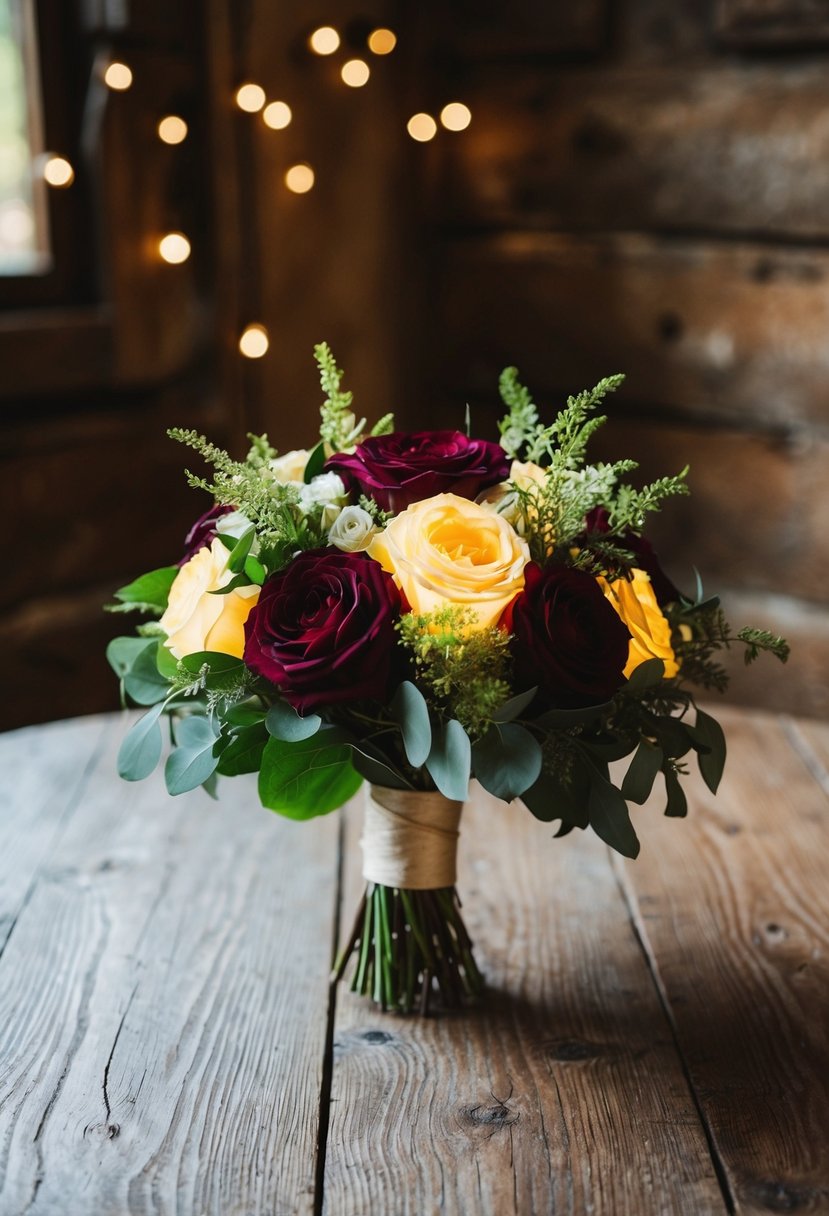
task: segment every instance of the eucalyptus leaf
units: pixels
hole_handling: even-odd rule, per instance
[[[389,788],[405,790],[413,788],[409,782],[394,768],[386,760],[364,750],[364,744],[352,746],[352,754],[351,761],[354,768],[362,777],[371,783]]]
[[[643,739],[640,743],[627,770],[621,786],[622,796],[627,800],[641,805],[649,798],[655,779],[663,765],[663,753],[661,748]]]
[[[428,707],[425,699],[419,689],[410,681],[405,681],[400,684],[391,701],[390,712],[393,719],[401,728],[404,748],[409,763],[415,768],[421,767],[426,761],[430,753],[432,744],[432,731]]]
[[[506,723],[499,725],[493,725],[487,733],[472,746],[472,758],[474,775],[485,789],[496,797],[507,802],[519,797],[538,780],[542,766],[542,753],[540,745],[530,732],[515,723]]]
[[[120,746],[117,761],[117,771],[122,778],[129,781],[139,781],[150,775],[155,768],[161,756],[163,742],[159,719],[163,706],[160,702],[154,706],[133,725],[124,738]]]
[[[599,837],[611,847],[626,857],[634,858],[639,854],[640,845],[631,821],[627,805],[620,791],[598,773],[594,773],[590,785],[588,800],[588,809],[590,825]]]
[[[124,677],[143,650],[148,649],[150,644],[146,638],[131,636],[123,636],[112,639],[106,649],[106,658],[116,675],[120,678]]]
[[[117,590],[114,594],[121,607],[115,609],[121,611],[134,610],[160,615],[166,610],[170,588],[179,571],[175,566],[156,568]]]
[[[168,679],[160,673],[157,663],[158,641],[152,640],[137,657],[124,678],[124,687],[131,700],[139,705],[151,705],[164,699],[170,693],[170,684]]]
[[[268,733],[274,738],[286,742],[298,742],[312,737],[318,732],[322,724],[321,716],[311,713],[303,718],[286,700],[282,699],[275,702],[268,711],[265,721]]]
[[[633,671],[625,687],[625,691],[638,693],[656,685],[664,678],[665,666],[663,660],[656,658],[651,658],[639,664]]]
[[[362,777],[351,764],[348,745],[340,744],[327,745],[322,741],[328,732],[322,732],[315,737],[291,743],[270,737],[265,746],[259,778],[259,795],[263,806],[294,819],[303,820],[328,813],[338,808],[354,794],[362,782]]]
[[[716,793],[723,774],[727,751],[726,739],[721,726],[715,719],[697,707],[694,731],[697,739],[707,747],[707,751],[698,750],[697,760],[700,772],[706,784],[712,793]]]
[[[177,722],[175,734],[178,746],[169,754],[165,767],[165,780],[168,792],[175,796],[189,791],[206,782],[214,772],[219,762],[217,747],[218,736],[210,721],[202,715],[192,715]]]
[[[522,711],[531,704],[538,690],[537,686],[534,687],[509,699],[492,714],[492,720],[497,723],[505,723],[513,720],[520,715]]]
[[[433,731],[432,746],[426,762],[426,768],[438,789],[445,797],[462,802],[467,798],[471,767],[471,746],[469,738],[460,722],[453,719],[439,724]]]
[[[533,719],[534,724],[543,727],[570,729],[576,726],[587,725],[601,718],[613,708],[613,703],[609,701],[597,705],[572,709],[555,708],[546,711],[537,718]]]

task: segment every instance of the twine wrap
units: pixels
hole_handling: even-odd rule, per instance
[[[363,852],[363,876],[368,881],[389,887],[407,890],[434,890],[455,885],[458,829],[463,803],[451,800],[436,791],[399,790],[372,785],[367,785],[363,833],[361,841]]]

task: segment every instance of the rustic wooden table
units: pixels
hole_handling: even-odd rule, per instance
[[[115,756],[125,725],[117,716],[68,721],[0,737],[6,793],[0,828],[0,1213],[67,1216],[284,1214],[577,1213],[619,1214],[829,1211],[829,726],[732,710],[722,714],[732,749],[725,782],[716,800],[694,781],[688,820],[666,821],[655,805],[636,812],[644,852],[636,863],[620,863],[590,834],[556,841],[518,805],[507,809],[478,794],[465,817],[460,876],[467,918],[490,986],[485,1004],[464,1016],[418,1020],[379,1014],[341,988],[330,998],[328,972],[335,939],[356,901],[360,881],[355,815],[294,824],[262,810],[248,781],[224,782],[218,804],[199,793],[171,801],[156,780],[127,786],[115,777]]]

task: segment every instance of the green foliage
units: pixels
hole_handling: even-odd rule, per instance
[[[314,355],[318,367],[321,387],[326,396],[320,410],[321,414],[320,437],[332,452],[345,451],[355,444],[365,425],[365,419],[356,425],[352,409],[353,394],[341,388],[343,372],[338,368],[332,352],[327,343],[323,342],[314,347]]]
[[[437,725],[433,731],[431,749],[426,761],[426,767],[437,788],[446,797],[460,802],[468,797],[468,789],[471,772],[471,745],[468,735],[459,721],[451,719]]]
[[[429,614],[405,614],[398,624],[402,641],[413,655],[417,674],[428,702],[442,716],[456,719],[474,739],[485,733],[498,710],[512,696],[509,681],[509,634],[498,628],[474,629],[475,619],[473,611],[453,605]]]
[[[167,606],[169,591],[178,572],[178,567],[163,567],[143,575],[115,592],[116,604],[105,606],[105,610],[111,612],[126,612],[137,611],[161,617]]]
[[[326,814],[338,808],[354,794],[362,782],[362,777],[352,766],[348,747],[336,741],[337,731],[320,731],[315,737],[295,742],[287,742],[270,737],[264,747],[259,778],[259,795],[263,806],[293,819],[303,820]]]
[[[757,659],[762,650],[771,653],[783,663],[787,662],[790,652],[790,646],[784,638],[774,635],[768,631],[749,627],[744,627],[737,632],[736,639],[747,646],[743,657],[747,666]]]
[[[165,765],[164,775],[168,793],[175,796],[189,791],[207,782],[214,772],[219,761],[218,733],[209,717],[198,714],[181,718],[177,723],[175,730],[176,747],[170,752]]]
[[[508,367],[502,371],[499,382],[499,390],[501,397],[509,412],[499,423],[500,442],[509,458],[518,458],[522,448],[531,443],[538,424],[538,411],[530,396],[529,392],[519,381],[517,367]]]

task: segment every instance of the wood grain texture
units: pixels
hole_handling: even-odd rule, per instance
[[[444,177],[434,199],[434,212],[455,225],[626,230],[661,229],[823,238],[827,232],[826,196],[829,189],[829,131],[824,120],[829,97],[829,81],[823,63],[676,67],[664,64],[658,69],[577,69],[553,72],[532,68],[470,71],[462,86],[475,118],[464,138],[445,150]]]
[[[337,824],[330,818],[308,830],[262,811],[249,781],[224,782],[219,805],[198,794],[171,801],[155,779],[137,786],[119,785],[113,768],[124,721],[113,718],[103,749],[55,847],[42,862],[24,910],[17,917],[0,965],[0,1209],[5,1214],[80,1216],[137,1213],[310,1213],[313,1209],[319,1100],[327,1017],[327,986],[335,908]],[[42,745],[57,768],[72,756],[81,766],[102,726],[94,720],[4,737],[3,761]],[[27,848],[26,799],[9,822]]]
[[[537,394],[573,391],[612,371],[623,370],[628,378],[621,396],[651,410],[681,412],[704,421],[731,422],[754,429],[825,423],[829,357],[825,337],[829,323],[829,254],[821,248],[786,249],[741,242],[720,243],[661,238],[642,234],[605,234],[589,237],[563,233],[515,232],[450,243],[436,294],[439,304],[434,317],[434,348],[440,351],[450,332],[452,356],[440,370],[460,394],[492,393],[502,367],[516,363]]]
[[[736,1213],[829,1212],[829,975],[829,802],[801,748],[791,745],[793,725],[786,719],[719,711],[731,749],[726,777],[715,800],[696,779],[693,783],[691,816],[685,824],[653,819],[646,808],[640,815],[648,820],[648,843],[637,863],[618,865],[647,953],[656,972],[686,1063],[725,1173]],[[805,728],[827,756],[829,731],[824,725]]]
[[[377,1013],[341,989],[337,1000],[331,1111],[324,1194],[327,1216],[369,1212],[522,1213],[721,1212],[725,1209],[703,1135],[665,1019],[629,921],[604,846],[587,836],[559,843],[518,804],[507,809],[478,790],[462,824],[460,883],[467,922],[490,987],[481,1008],[457,1018],[407,1020]],[[353,898],[359,870],[355,832],[347,852]]]

